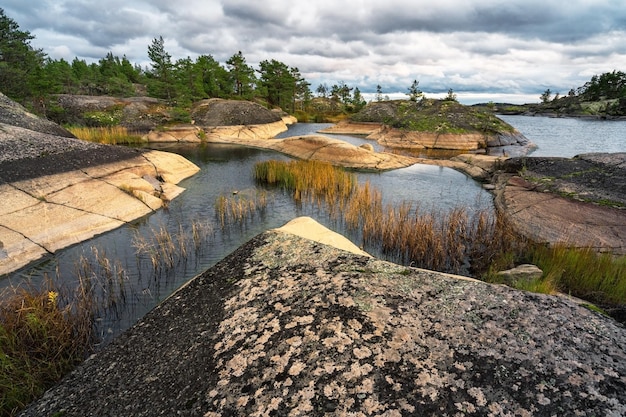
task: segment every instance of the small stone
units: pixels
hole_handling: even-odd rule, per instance
[[[529,264],[523,264],[508,270],[498,272],[497,276],[503,278],[504,283],[511,286],[520,283],[528,283],[534,280],[539,279],[543,275],[543,271],[535,265]]]

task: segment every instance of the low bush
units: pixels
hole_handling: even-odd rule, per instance
[[[0,305],[0,415],[13,415],[35,398],[39,396],[85,358],[93,346],[92,319],[91,301],[85,293],[69,294],[48,284],[48,288],[9,288],[3,292]]]

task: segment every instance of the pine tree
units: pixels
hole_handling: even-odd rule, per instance
[[[32,83],[39,81],[35,75],[42,66],[46,55],[39,49],[35,49],[30,45],[30,41],[35,38],[27,31],[21,31],[18,24],[12,19],[6,16],[4,10],[0,7],[0,88],[4,94],[12,98],[17,101],[23,102],[28,98],[32,97],[34,93]]]

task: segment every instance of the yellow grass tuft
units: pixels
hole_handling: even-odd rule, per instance
[[[135,144],[144,142],[141,135],[128,132],[127,128],[122,126],[90,127],[71,126],[67,128],[73,135],[82,140],[99,143],[108,144]]]

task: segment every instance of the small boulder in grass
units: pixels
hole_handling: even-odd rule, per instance
[[[508,270],[498,272],[497,276],[503,279],[503,282],[508,285],[514,285],[518,283],[529,283],[537,279],[541,278],[543,271],[535,265],[529,264],[523,264]]]

